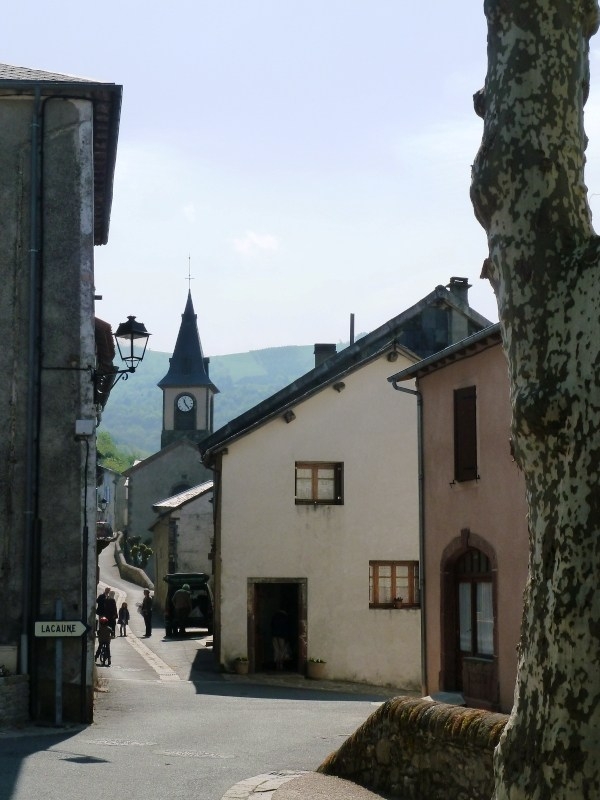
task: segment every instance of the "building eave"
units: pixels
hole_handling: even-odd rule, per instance
[[[152,508],[155,513],[163,514],[168,513],[181,508],[193,501],[209,493],[213,490],[213,481],[209,480],[195,486],[190,489],[186,490],[168,498],[166,498],[152,505]]]
[[[93,158],[94,162],[94,245],[107,244],[109,229],[122,98],[122,89],[121,85],[4,64],[0,64],[0,97],[10,97],[29,96],[38,93],[42,101],[58,97],[89,100],[93,104],[94,116]]]
[[[496,345],[502,342],[500,323],[496,323],[448,347],[434,355],[419,361],[415,364],[389,377],[388,381],[393,384],[416,378],[420,378],[427,374],[445,367],[452,363]]]

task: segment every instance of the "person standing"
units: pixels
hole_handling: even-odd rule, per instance
[[[271,631],[275,666],[277,670],[283,670],[286,661],[290,656],[290,651],[288,642],[290,633],[289,619],[285,610],[279,609],[274,614],[271,621]]]
[[[108,596],[105,600],[104,607],[104,616],[108,618],[109,624],[111,631],[112,638],[115,638],[116,623],[118,618],[118,611],[114,591],[110,589]]]
[[[110,589],[108,586],[98,596],[96,600],[96,629],[98,629],[99,621],[100,617],[105,616],[105,603],[109,593]]]
[[[119,610],[118,622],[120,630],[120,636],[127,636],[126,632],[130,617],[130,613],[128,610],[127,602],[123,602]]]
[[[186,636],[186,627],[187,621],[192,609],[192,604],[190,588],[188,584],[183,584],[183,586],[174,593],[172,599],[172,603],[175,615],[175,631],[177,636]]]
[[[148,589],[144,589],[144,598],[141,605],[141,611],[145,624],[145,637],[148,638],[152,635],[152,620],[153,600]]]

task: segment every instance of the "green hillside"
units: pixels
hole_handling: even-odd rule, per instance
[[[215,396],[215,430],[312,369],[314,365],[314,345],[271,348],[243,353],[210,357],[210,378],[221,392]],[[138,371],[126,381],[121,380],[112,392],[103,415],[100,431],[109,432],[116,444],[150,455],[160,449],[160,438],[162,427],[162,393],[157,384],[168,371],[170,354],[148,351]]]

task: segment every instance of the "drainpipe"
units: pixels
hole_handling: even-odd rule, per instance
[[[391,380],[394,389],[417,397],[418,453],[418,497],[419,519],[419,558],[420,562],[419,579],[419,589],[421,609],[421,670],[422,692],[423,696],[428,695],[428,684],[426,654],[426,616],[425,571],[424,498],[423,438],[423,399],[420,391],[399,386],[396,380]]]
[[[30,141],[30,223],[29,246],[29,297],[28,362],[25,459],[26,465],[25,506],[25,533],[23,567],[22,627],[20,647],[20,673],[29,675],[35,664],[30,652],[30,636],[33,625],[34,598],[33,598],[38,526],[37,511],[38,446],[39,382],[39,335],[40,331],[39,306],[39,293],[40,225],[39,202],[41,194],[41,162],[39,150],[41,138],[40,132],[42,113],[41,88],[38,84],[35,89]],[[36,699],[36,680],[30,680],[30,711],[34,711]]]

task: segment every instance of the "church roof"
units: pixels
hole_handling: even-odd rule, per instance
[[[158,384],[159,388],[174,387],[190,387],[203,386],[210,387],[215,393],[219,391],[209,378],[208,369],[209,359],[204,357],[197,325],[197,319],[192,302],[191,291],[189,291],[187,301],[173,354],[169,361],[170,365],[167,373]]]

